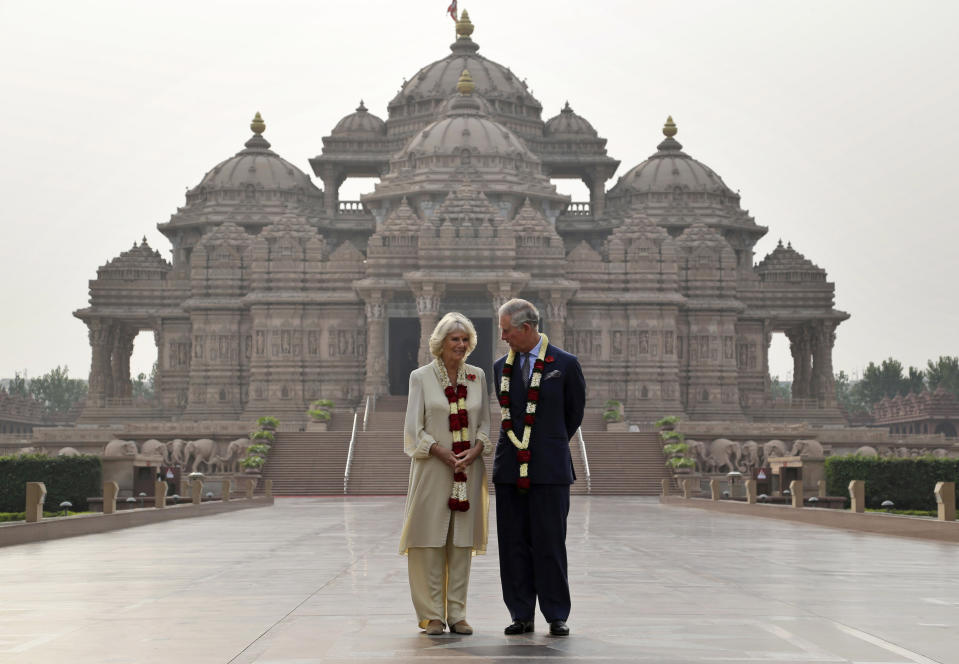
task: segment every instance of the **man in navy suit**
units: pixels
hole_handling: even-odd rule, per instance
[[[566,523],[570,502],[570,486],[575,479],[568,443],[582,422],[585,402],[585,379],[576,357],[547,342],[544,349],[545,336],[539,333],[539,312],[531,302],[514,298],[499,308],[500,335],[512,352],[494,362],[494,373],[504,422],[494,456],[493,481],[496,486],[496,513],[501,582],[504,599],[513,621],[505,630],[507,635],[533,632],[536,600],[553,636],[565,636],[570,633],[566,622],[571,606],[567,570]],[[509,386],[508,391],[503,392],[504,372]],[[530,429],[524,444],[524,432],[529,425]],[[530,418],[530,403],[535,411]]]

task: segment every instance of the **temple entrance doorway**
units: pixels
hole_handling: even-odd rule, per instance
[[[388,366],[389,394],[394,395],[408,396],[409,374],[419,365],[417,360],[420,337],[420,326],[418,318],[390,318],[388,322]]]
[[[792,398],[793,362],[790,349],[789,341],[785,334],[780,332],[774,332],[772,336],[768,353],[768,363],[769,375],[771,383],[770,388],[772,398],[774,403],[789,403]]]
[[[485,372],[487,379],[487,387],[490,388],[492,384],[492,367],[493,359],[492,355],[493,343],[493,339],[489,331],[493,329],[493,318],[471,318],[474,326],[477,332],[478,341],[476,347],[467,360],[467,363],[481,368]]]

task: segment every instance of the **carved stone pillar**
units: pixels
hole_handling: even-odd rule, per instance
[[[566,310],[566,299],[552,299],[545,304],[545,313],[549,332],[548,336],[551,344],[561,348],[565,347],[565,332],[567,311]]]
[[[88,405],[95,407],[106,407],[106,398],[113,393],[113,376],[111,366],[111,359],[116,328],[112,324],[101,319],[88,320],[88,335],[91,347],[91,353],[92,357],[87,400]]]
[[[373,293],[366,303],[367,335],[366,376],[364,384],[364,390],[367,395],[383,395],[388,393],[387,368],[385,353],[386,341],[386,305],[381,293]]]
[[[111,357],[113,390],[112,397],[128,403],[132,400],[132,385],[130,373],[130,360],[133,349],[134,340],[138,333],[137,330],[121,324],[118,328],[115,337]]]
[[[811,332],[811,342],[813,361],[811,388],[811,396],[830,405],[835,399],[835,387],[832,362],[832,353],[835,340],[835,325],[830,321],[819,321],[813,325]]]
[[[417,290],[416,295],[417,312],[420,320],[420,339],[418,361],[420,366],[427,364],[434,359],[429,347],[429,339],[439,319],[440,304],[443,288],[436,284],[421,284]]]
[[[324,195],[324,204],[327,214],[332,218],[338,214],[338,207],[339,201],[338,194],[338,190],[342,180],[338,173],[331,167],[325,167],[321,174],[321,179],[323,183]]]
[[[786,332],[794,362],[792,389],[792,398],[809,398],[811,394],[810,384],[812,375],[811,358],[811,339],[810,330],[804,325]]]

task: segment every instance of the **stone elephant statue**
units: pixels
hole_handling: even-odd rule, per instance
[[[697,440],[687,439],[685,442],[688,447],[690,456],[695,462],[695,469],[700,472],[706,472],[706,463],[707,451],[705,443]]]
[[[879,456],[875,448],[867,445],[858,448],[853,454],[857,456],[874,457]]]
[[[786,445],[781,440],[773,439],[763,444],[763,458],[764,464],[768,464],[769,457],[782,457],[787,455],[786,450]]]
[[[17,455],[41,455],[46,456],[47,452],[43,447],[28,446],[20,449],[14,453]]]
[[[135,442],[126,440],[114,439],[107,443],[104,449],[103,456],[108,457],[134,456],[139,452]]]
[[[185,466],[186,462],[185,450],[186,442],[181,439],[174,439],[166,443],[168,451],[167,457],[170,463],[173,465]]]
[[[797,439],[794,443],[790,452],[790,456],[804,456],[818,458],[822,458],[824,455],[823,445],[817,440],[813,439]]]
[[[237,473],[241,470],[239,463],[242,458],[245,457],[248,449],[255,442],[247,438],[240,438],[232,441],[228,444],[226,455],[221,459],[225,471]]]
[[[899,458],[907,458],[910,456],[910,452],[908,448],[904,446],[895,448],[895,456]]]
[[[187,442],[184,449],[185,465],[189,464],[189,472],[197,472],[201,462],[205,465],[207,472],[212,472],[214,471],[219,459],[216,442],[211,439],[200,439]]]
[[[161,457],[165,465],[169,465],[169,450],[165,444],[155,439],[150,439],[141,444],[141,453],[145,455],[157,456]]]
[[[712,441],[709,445],[709,450],[706,462],[707,472],[717,473],[722,472],[729,472],[738,470],[739,460],[741,452],[739,443],[726,439],[719,438]]]
[[[67,457],[77,456],[80,454],[79,451],[72,447],[65,447],[58,450],[57,456],[69,456]]]
[[[748,440],[743,443],[741,447],[741,454],[739,464],[739,470],[745,474],[750,474],[754,469],[761,468],[763,463],[762,454],[762,449],[756,441]]]
[[[936,448],[931,453],[933,457],[940,458],[946,458],[949,456],[949,452],[943,448]]]

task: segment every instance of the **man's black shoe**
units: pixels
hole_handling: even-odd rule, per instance
[[[570,632],[569,628],[563,620],[555,620],[550,623],[550,634],[553,636],[568,636]]]
[[[534,631],[534,623],[531,619],[530,621],[514,620],[513,623],[508,626],[504,629],[504,634],[509,635],[515,635],[532,632]]]

